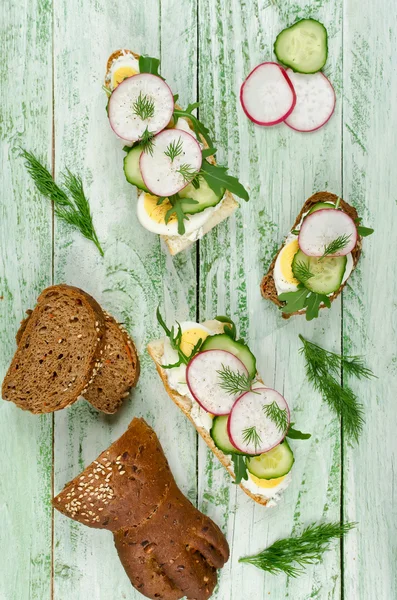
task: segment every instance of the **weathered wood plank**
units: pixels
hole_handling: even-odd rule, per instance
[[[357,208],[364,224],[375,228],[375,234],[364,240],[364,254],[359,268],[343,297],[343,344],[345,353],[366,354],[366,361],[379,378],[371,382],[350,382],[365,407],[366,423],[359,446],[352,449],[346,441],[344,448],[344,519],[358,521],[358,530],[345,541],[344,586],[346,599],[396,598],[397,585],[397,514],[396,473],[397,447],[396,443],[397,413],[395,400],[397,392],[396,317],[396,284],[394,258],[396,251],[396,198],[397,176],[394,162],[396,153],[393,125],[396,112],[395,99],[397,95],[396,42],[397,9],[395,3],[358,2],[346,0],[344,14],[344,101],[343,112],[344,194]]]
[[[181,102],[195,99],[196,73],[195,2],[178,3],[172,0],[127,4],[99,1],[57,0],[55,14],[56,31],[55,54],[55,102],[56,108],[55,151],[57,173],[65,166],[82,174],[92,207],[98,234],[105,251],[105,258],[101,259],[94,246],[57,223],[55,238],[55,274],[57,282],[64,281],[82,287],[92,294],[111,312],[125,323],[137,344],[140,354],[142,370],[139,385],[118,415],[111,417],[101,416],[83,401],[55,416],[55,486],[56,492],[85,465],[124,431],[133,416],[143,416],[156,429],[178,482],[192,500],[196,501],[196,475],[195,434],[186,419],[170,401],[145,350],[148,341],[160,335],[154,312],[159,303],[168,319],[194,317],[196,279],[194,250],[172,260],[161,247],[159,238],[143,229],[138,223],[135,210],[136,190],[125,181],[122,169],[122,142],[116,139],[107,122],[104,95],[101,88],[107,56],[115,49],[124,47],[162,58],[162,72],[174,89],[181,93]],[[141,597],[131,586],[118,560],[110,534],[88,529],[55,514],[55,600],[92,598],[100,599]]]
[[[300,135],[283,126],[267,129],[254,127],[242,112],[238,98],[240,84],[251,69],[262,61],[272,59],[272,45],[277,34],[282,28],[304,14],[314,14],[304,4],[295,2],[249,3],[204,0],[200,4],[200,80],[201,117],[215,130],[221,159],[250,186],[251,199],[228,223],[221,226],[201,243],[201,318],[218,314],[230,314],[240,324],[240,329],[258,358],[258,367],[265,381],[286,395],[298,426],[313,433],[311,441],[292,443],[296,456],[293,482],[277,509],[265,509],[257,505],[233,486],[220,464],[200,445],[199,476],[199,505],[223,526],[231,546],[231,560],[222,572],[219,590],[214,597],[219,600],[249,598],[299,599],[340,597],[339,557],[338,548],[327,556],[324,564],[309,569],[306,576],[296,581],[283,577],[265,576],[253,567],[237,564],[240,556],[256,552],[280,537],[314,520],[339,518],[340,434],[338,423],[305,381],[302,358],[298,354],[298,333],[306,334],[311,339],[320,340],[327,331],[327,342],[337,348],[340,343],[340,302],[310,325],[300,317],[284,322],[273,305],[260,298],[259,283],[274,253],[293,222],[305,199],[314,192],[326,189],[339,193],[341,189],[341,102],[334,117],[326,128],[312,135]],[[340,94],[341,24],[341,2],[325,1],[317,5],[316,16],[329,27],[331,47],[328,70]]]
[[[2,180],[0,200],[0,380],[2,381],[16,347],[15,334],[26,309],[32,306],[41,289],[51,283],[51,205],[37,194],[19,156],[19,147],[23,146],[39,154],[50,164],[51,158],[51,122],[52,106],[51,49],[52,44],[51,5],[40,0],[34,0],[22,8],[16,4],[2,3],[0,7],[0,80],[0,166]],[[52,416],[36,417],[19,409],[10,403],[0,402],[0,450],[2,458],[2,472],[0,484],[0,554],[1,558],[0,595],[1,600],[49,600],[51,588],[51,503],[52,439]]]

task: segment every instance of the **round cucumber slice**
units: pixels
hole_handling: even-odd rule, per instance
[[[235,341],[229,336],[226,334],[218,334],[216,335],[207,337],[202,346],[201,351],[218,349],[216,350],[224,350],[233,354],[240,359],[247,369],[251,378],[255,377],[256,373],[256,360],[249,348],[245,344]]]
[[[332,209],[336,208],[335,207],[335,205],[331,203],[321,202],[320,202],[316,204],[307,212],[308,215],[319,210]]]
[[[268,452],[256,457],[248,458],[247,461],[247,468],[250,473],[259,478],[269,480],[278,478],[284,476],[289,473],[294,463],[294,455],[286,440]]]
[[[341,286],[345,271],[347,262],[347,256],[321,258],[308,256],[300,250],[295,255],[292,264],[292,270],[295,277],[304,284],[307,289],[315,293],[327,295],[336,291]],[[307,278],[302,276],[302,268],[306,269],[313,275]]]
[[[207,208],[215,206],[222,200],[225,190],[223,189],[220,195],[217,195],[210,187],[205,179],[200,178],[199,182],[200,184],[198,188],[195,188],[192,183],[187,186],[178,193],[179,198],[189,198],[197,201],[197,204],[185,203],[182,202],[182,207],[185,214],[195,214],[203,211]]]
[[[213,423],[210,434],[215,444],[223,453],[228,454],[243,454],[234,447],[231,442],[227,431],[228,415],[223,416],[219,416],[214,418]]]
[[[323,24],[316,20],[312,19],[304,19],[283,30],[277,37],[274,46],[274,51],[279,62],[291,68],[296,72],[307,74],[312,74],[321,70],[326,63],[328,51],[328,38],[327,31]]]
[[[128,182],[143,190],[147,192],[149,191],[145,185],[141,174],[139,165],[140,157],[143,151],[142,147],[138,145],[132,148],[127,154],[124,159],[124,171],[126,178]]]

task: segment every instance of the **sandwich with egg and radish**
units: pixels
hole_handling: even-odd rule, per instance
[[[241,489],[255,501],[265,506],[274,506],[292,479],[291,469],[294,463],[294,454],[286,438],[307,439],[311,436],[294,429],[290,417],[290,410],[284,397],[275,390],[265,386],[257,372],[256,359],[244,340],[238,339],[236,327],[231,319],[219,316],[203,323],[187,322],[176,323],[169,330],[158,309],[157,318],[165,334],[164,338],[151,342],[148,346],[148,351],[170,397],[189,419],[203,439],[218,458]]]
[[[161,235],[172,256],[187,248],[221,222],[233,214],[238,206],[233,193],[248,202],[249,197],[245,188],[236,178],[229,175],[226,167],[217,165],[215,158],[216,150],[208,130],[193,113],[198,107],[198,103],[191,104],[184,110],[176,104],[178,98],[159,74],[159,59],[138,55],[128,50],[119,50],[111,55],[108,61],[104,88],[108,95],[107,111],[111,127],[118,137],[123,140],[126,154],[124,161],[124,171],[127,181],[138,189],[137,216],[141,225],[151,232]]]
[[[337,196],[327,192],[320,192],[315,194],[306,201],[283,245],[273,260],[261,283],[261,291],[264,298],[270,300],[279,307],[285,319],[295,315],[306,315],[307,321],[318,317],[320,308],[331,308],[331,303],[339,296],[360,259],[362,244],[362,238],[373,233],[373,229],[362,226],[355,208]]]

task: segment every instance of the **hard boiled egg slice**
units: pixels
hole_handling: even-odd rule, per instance
[[[167,211],[172,207],[167,198],[158,206],[158,197],[147,193],[142,193],[139,198],[137,205],[137,215],[141,225],[151,232],[163,235],[174,236],[178,235],[178,221],[173,214],[166,225],[165,218]],[[184,221],[185,229],[185,235],[188,235],[202,227],[211,215],[212,211],[205,211],[190,216]]]
[[[139,62],[133,54],[123,54],[114,60],[109,70],[107,79],[109,80],[110,89],[112,91],[125,79],[139,73]]]
[[[285,480],[286,476],[282,476],[282,477],[269,480],[259,478],[250,473],[249,475],[252,481],[259,487],[269,489],[277,487],[277,486]]]
[[[299,251],[298,237],[293,235],[288,236],[285,244],[277,257],[273,272],[273,276],[278,295],[284,292],[292,292],[298,290],[299,281],[294,276],[292,270],[292,262],[295,255]]]

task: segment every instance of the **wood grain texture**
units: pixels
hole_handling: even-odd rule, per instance
[[[37,194],[19,156],[19,147],[23,146],[39,154],[49,165],[51,157],[51,123],[52,101],[51,78],[51,7],[41,0],[33,0],[22,9],[13,3],[5,2],[0,5],[0,153],[1,188],[0,205],[0,376],[2,381],[16,348],[15,334],[26,309],[33,305],[42,288],[51,283],[51,204]],[[20,410],[13,404],[2,401],[0,405],[0,450],[2,458],[0,485],[0,600],[49,600],[51,585],[51,481],[52,459],[52,417],[47,415],[39,418]]]

